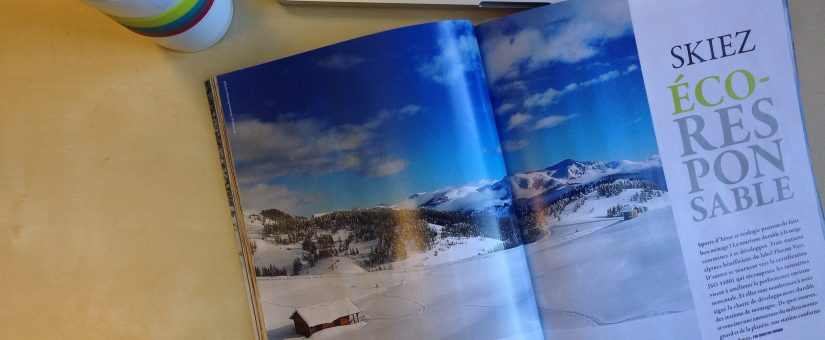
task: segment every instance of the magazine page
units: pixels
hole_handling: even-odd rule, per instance
[[[782,1],[696,1],[688,2],[575,0],[522,13],[476,27],[503,149],[545,336],[560,339],[733,339],[811,337],[825,325],[819,310],[822,282],[823,229],[800,117],[786,12]],[[734,46],[738,50],[753,52],[732,57]]]
[[[825,289],[825,241],[820,206],[806,144],[786,1],[779,0],[752,0],[706,1],[656,6],[656,2],[631,0],[630,4],[644,79],[680,237],[702,334],[707,339],[806,339],[821,338],[825,327],[825,316],[821,311]],[[658,27],[668,27],[669,35],[652,33]]]
[[[311,338],[332,339],[493,339],[508,338],[539,339],[543,337],[526,262],[511,206],[512,202],[472,23],[456,21],[419,25],[377,34],[216,77],[211,86],[218,91],[225,130],[243,212],[241,230],[245,230],[269,339]]]
[[[576,0],[521,13],[478,26],[477,30],[503,149],[539,309],[546,336],[551,339],[699,339],[699,332],[683,257],[640,70],[628,5],[623,1]]]

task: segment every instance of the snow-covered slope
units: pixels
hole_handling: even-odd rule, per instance
[[[395,269],[404,269],[420,267],[425,267],[454,262],[471,258],[491,252],[503,249],[503,241],[497,239],[482,237],[442,237],[443,226],[430,223],[429,226],[437,231],[436,241],[431,249],[426,251],[420,252],[415,251],[413,247],[408,247],[407,252],[407,258],[403,260],[389,263]]]
[[[265,217],[261,216],[259,211],[249,210],[244,210],[243,214],[245,218],[245,226],[247,230],[248,234],[254,238],[261,238],[261,237],[266,219]]]
[[[511,204],[511,200],[509,194],[509,188],[504,180],[498,181],[482,181],[478,183],[463,186],[455,188],[450,187],[431,192],[425,192],[413,194],[406,199],[392,206],[393,208],[408,209],[420,207],[423,208],[429,208],[441,211],[455,211],[488,210],[493,212],[503,210]]]
[[[669,196],[667,192],[660,192],[660,196],[653,197],[642,203],[632,199],[633,195],[641,193],[643,189],[626,189],[621,194],[610,197],[599,197],[595,191],[588,193],[581,201],[581,205],[577,207],[574,203],[566,206],[556,224],[562,224],[566,225],[586,222],[590,222],[605,218],[607,218],[607,212],[609,208],[619,205],[629,207],[645,207],[650,210],[653,210],[670,206]]]
[[[606,162],[588,161],[579,161],[567,159],[549,167],[543,169],[515,174],[509,178],[514,198],[519,199],[531,198],[548,192],[561,192],[574,185],[590,183],[604,178],[611,175],[617,175],[636,176],[650,180],[664,188],[663,177],[659,175],[661,168],[660,158],[656,155],[647,160],[641,161],[630,161],[626,160]]]

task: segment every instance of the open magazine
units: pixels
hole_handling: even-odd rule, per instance
[[[383,32],[219,76],[207,82],[256,327],[261,337],[340,339],[814,339],[825,332],[822,304],[825,290],[825,231],[806,146],[786,3],[781,0],[671,1],[637,0],[576,0],[516,14],[473,27],[468,21],[437,22]]]

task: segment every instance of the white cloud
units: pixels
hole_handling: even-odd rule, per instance
[[[335,53],[330,55],[318,62],[318,66],[330,69],[337,70],[345,70],[366,62],[364,58],[358,56],[339,53]]]
[[[513,129],[528,122],[533,118],[531,115],[522,113],[517,113],[513,115],[512,115],[508,121],[508,125],[507,129],[508,131]]]
[[[560,91],[556,90],[551,87],[543,92],[528,97],[524,102],[524,106],[530,108],[528,107],[541,106],[545,106],[555,101],[557,97],[561,95]]]
[[[296,212],[304,203],[300,192],[289,190],[287,187],[279,185],[271,185],[260,183],[244,188],[243,204],[245,209],[256,210],[261,210],[275,208],[290,213]]]
[[[334,146],[317,143],[317,141],[307,141],[306,136],[318,136],[341,135],[335,129],[326,127],[316,120],[312,119],[299,119],[274,122],[262,122],[256,119],[236,121],[236,133],[233,137],[231,146],[234,159],[239,163],[245,163],[251,165],[257,173],[265,173],[274,177],[289,172],[291,167],[303,170],[316,169],[325,162],[326,156],[335,151]],[[371,137],[369,130],[361,130],[356,132],[356,136],[349,136],[349,147],[357,147],[358,140],[363,141]],[[293,160],[290,166],[282,163]]]
[[[481,67],[477,42],[474,35],[471,34],[472,30],[457,36],[454,36],[449,39],[440,39],[438,43],[440,49],[440,53],[418,67],[417,72],[424,77],[443,84],[449,84],[452,82],[459,81],[465,77],[466,72],[476,70]]]
[[[536,45],[545,43],[540,31],[536,29],[525,29],[510,36],[503,35],[486,40],[482,46],[485,56],[485,64],[488,77],[494,82],[504,78],[513,78],[519,74],[518,64],[530,58]]]
[[[525,91],[528,89],[527,82],[523,80],[515,80],[507,83],[499,84],[491,89],[498,92],[511,91],[509,90],[520,91]]]
[[[501,105],[496,110],[497,115],[498,114],[503,114],[512,110],[516,107],[516,105],[512,103],[505,103]]]
[[[565,116],[561,115],[551,115],[541,119],[537,120],[535,124],[531,126],[531,130],[537,130],[547,128],[551,128],[556,126],[568,120],[578,117],[578,115],[572,115]]]
[[[616,79],[621,76],[621,72],[614,70],[604,73],[603,73],[596,77],[583,82],[578,86],[582,87],[586,87]]]
[[[363,126],[371,129],[376,128],[383,124],[389,119],[403,119],[415,114],[423,110],[419,106],[410,104],[399,109],[389,110],[381,110],[378,114],[373,120],[368,122]]]
[[[527,140],[523,139],[519,139],[521,140],[505,140],[502,146],[503,150],[510,152],[520,150],[525,148],[529,145]]]
[[[551,115],[536,119],[531,115],[527,114],[518,113],[512,116],[509,119],[507,131],[517,128],[529,131],[533,131],[555,127],[567,121],[578,117],[579,115],[575,114],[569,115]],[[509,144],[505,143],[504,149],[509,151],[513,149],[515,145],[521,145],[519,144]]]
[[[523,27],[513,32],[493,32],[484,42],[482,48],[485,53],[485,63],[488,72],[487,76],[494,82],[504,79],[511,79],[520,75],[526,71],[532,71],[552,63],[575,63],[592,57],[600,53],[600,49],[604,41],[623,36],[631,32],[630,16],[627,4],[619,1],[601,3],[597,6],[590,7],[585,16],[579,13],[569,17],[538,21],[531,27]],[[547,12],[538,11],[536,15],[547,15]]]
[[[393,175],[398,173],[406,169],[409,164],[409,161],[402,159],[377,159],[370,161],[366,169],[365,174],[371,177],[381,177]]]
[[[638,65],[634,64],[630,64],[624,71],[612,70],[604,73],[580,83],[571,83],[567,85],[561,90],[557,90],[553,88],[549,88],[543,92],[530,95],[524,100],[523,105],[526,108],[530,108],[540,106],[546,106],[554,103],[564,96],[583,88],[610,81],[638,70]]]
[[[572,92],[578,89],[578,84],[574,83],[569,83],[561,92],[564,94],[568,94],[566,93]]]
[[[375,146],[378,142],[380,130],[384,125],[401,120],[420,111],[421,107],[409,105],[398,109],[381,111],[371,120],[361,124],[330,125],[313,118],[299,118],[291,114],[282,115],[280,120],[272,122],[263,122],[257,119],[241,120],[236,122],[236,134],[231,137],[231,147],[238,172],[245,185],[249,185],[281,176],[296,173],[317,175],[350,170],[373,176],[384,176],[401,171],[407,165],[400,163],[398,158],[390,158]],[[375,159],[381,159],[385,161],[376,163]]]
[[[421,111],[421,107],[414,105],[410,104],[410,105],[405,106],[397,110],[397,112],[403,115],[411,115],[417,113]]]

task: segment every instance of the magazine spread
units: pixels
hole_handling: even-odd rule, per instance
[[[215,77],[207,85],[252,307],[260,337],[275,339],[756,339],[816,338],[825,328],[820,305],[824,293],[825,230],[804,137],[786,3],[781,0],[743,0],[682,2],[643,0],[576,0],[510,15],[475,27],[468,21],[448,21],[394,29]]]

